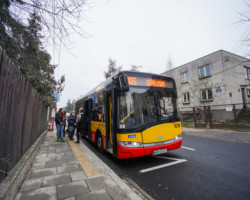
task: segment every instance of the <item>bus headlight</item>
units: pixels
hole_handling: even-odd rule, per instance
[[[143,147],[143,143],[137,142],[132,142],[118,141],[119,144],[124,147],[134,148],[138,148]]]
[[[183,137],[180,135],[177,136],[173,139],[176,141],[181,139]]]

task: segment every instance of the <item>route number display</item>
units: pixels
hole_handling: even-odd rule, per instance
[[[166,80],[154,79],[150,78],[138,77],[133,77],[131,76],[126,78],[128,78],[128,84],[131,86],[140,86],[153,87],[157,87],[166,88],[168,84]]]

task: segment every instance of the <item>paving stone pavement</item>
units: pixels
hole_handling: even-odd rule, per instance
[[[32,164],[32,166],[14,200],[55,200],[59,199],[76,200],[86,200],[84,199],[93,200],[139,200],[144,199],[138,195],[109,168],[103,163],[95,157],[93,155],[86,147],[81,144],[81,149],[88,157],[91,162],[98,168],[100,175],[91,177],[88,177],[78,160],[67,140],[64,142],[57,142],[56,140],[55,133],[48,132],[46,138],[42,144]]]

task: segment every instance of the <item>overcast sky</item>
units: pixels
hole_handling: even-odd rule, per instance
[[[250,10],[242,0],[96,0],[95,2],[89,0],[92,9],[88,9],[85,14],[87,20],[82,22],[83,28],[91,37],[83,38],[76,35],[72,35],[71,40],[73,41],[70,52],[62,47],[60,54],[59,68],[56,71],[56,78],[64,74],[66,78],[66,85],[57,108],[64,107],[69,99],[75,99],[92,89],[104,80],[104,70],[107,70],[108,62],[109,57],[116,60],[118,66],[122,65],[124,70],[128,70],[132,64],[141,65],[140,71],[156,73],[163,73],[167,68],[167,62],[170,56],[175,67],[176,67],[221,49],[235,53],[242,56],[247,55],[247,48],[239,43],[249,24],[243,24],[237,23],[241,17],[238,14]]]

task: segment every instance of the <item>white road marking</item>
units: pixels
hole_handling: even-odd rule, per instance
[[[153,167],[145,169],[139,171],[140,173],[144,173],[155,170],[166,167],[178,164],[184,162],[188,161],[185,159],[180,159],[167,157],[163,157],[157,156],[157,157],[170,160],[176,160],[173,162],[169,163]]]
[[[196,149],[191,148],[183,146],[181,146],[181,148],[193,151],[196,151]]]

